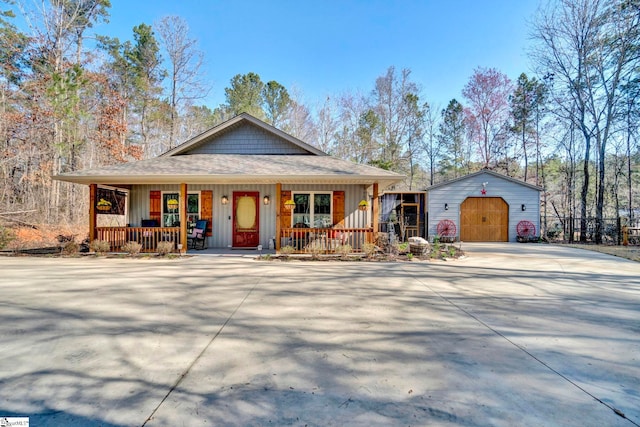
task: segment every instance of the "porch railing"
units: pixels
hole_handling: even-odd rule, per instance
[[[132,241],[139,242],[142,246],[142,252],[155,252],[159,242],[166,241],[174,242],[174,247],[173,252],[177,252],[180,241],[180,227],[97,227],[96,230],[97,239],[109,242],[111,246],[110,250],[114,252],[120,251],[125,243]]]
[[[351,246],[353,252],[362,252],[364,243],[371,243],[374,239],[373,229],[352,228],[348,229],[316,228],[282,228],[280,238],[281,248],[285,246],[292,246],[294,249],[294,253],[335,253],[338,247],[345,245]]]

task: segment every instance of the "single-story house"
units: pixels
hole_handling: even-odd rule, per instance
[[[540,224],[540,187],[486,169],[459,178],[431,186],[427,188],[428,224],[428,236],[444,236],[463,241],[476,242],[517,242],[518,233],[525,233],[530,236],[539,236]]]
[[[296,252],[322,251],[331,253],[339,244],[349,244],[356,251],[361,249],[363,243],[374,240],[374,230],[378,230],[379,193],[388,187],[403,180],[404,175],[335,158],[300,140],[247,114],[243,113],[195,137],[155,158],[60,174],[53,179],[88,185],[90,190],[89,238],[109,241],[114,252],[130,239],[143,243],[146,250],[153,250],[159,241],[173,241],[176,251],[186,251],[188,238],[197,220],[207,220],[206,245],[212,248],[244,248],[293,246]],[[115,226],[100,226],[99,216],[120,212],[126,219],[126,224]]]

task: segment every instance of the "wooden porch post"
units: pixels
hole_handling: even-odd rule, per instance
[[[97,213],[96,210],[97,184],[90,184],[89,187],[89,238],[89,242],[93,242],[96,238]]]
[[[187,246],[187,215],[186,217],[187,209],[187,183],[180,183],[179,208],[180,234],[180,242],[182,249],[179,251],[182,253],[186,252]]]
[[[276,183],[276,198],[275,202],[276,210],[276,225],[275,246],[276,252],[280,252],[281,238],[280,239],[281,232],[281,211],[280,213],[281,205],[281,187],[282,187],[281,183]]]
[[[374,241],[378,232],[379,224],[378,225],[379,219],[379,213],[378,215],[379,209],[379,186],[377,182],[373,184],[373,193],[372,198],[373,196],[372,207],[372,222]]]

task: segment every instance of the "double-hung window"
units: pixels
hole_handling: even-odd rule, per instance
[[[292,225],[303,224],[307,227],[316,228],[328,228],[332,227],[332,192],[301,192],[299,193],[293,192],[293,199],[296,204],[292,217]]]
[[[179,193],[174,193],[166,192],[162,194],[162,226],[167,227],[179,226]],[[200,192],[187,193],[187,222],[188,226],[198,220],[200,216]]]

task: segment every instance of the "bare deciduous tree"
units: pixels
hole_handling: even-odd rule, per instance
[[[410,79],[411,70],[406,68],[397,74],[394,66],[390,66],[384,75],[377,78],[372,95],[371,105],[380,121],[380,126],[382,150],[380,162],[395,170],[402,170],[402,157],[410,139],[415,139],[414,133],[416,128],[412,126],[418,113],[418,109],[413,105],[417,103],[420,92],[418,85]]]
[[[203,64],[203,53],[197,47],[197,40],[189,37],[189,28],[187,22],[179,16],[172,15],[163,17],[155,26],[162,45],[166,51],[169,64],[168,76],[169,82],[170,128],[169,143],[172,148],[178,141],[178,137],[182,137],[179,132],[179,119],[184,110],[195,101],[206,97],[209,90],[201,78],[201,68]]]
[[[423,120],[424,131],[423,142],[423,148],[428,162],[429,174],[429,185],[432,185],[436,182],[434,181],[437,163],[440,159],[443,146],[439,142],[438,128],[439,126],[439,107],[434,107],[429,104],[425,105]]]
[[[590,163],[592,146],[594,142],[597,167],[596,225],[595,236],[597,244],[602,241],[602,224],[604,204],[606,159],[607,147],[620,113],[622,85],[631,79],[633,74],[637,72],[640,10],[635,2],[616,0],[559,0],[553,8],[540,11],[534,26],[534,36],[539,43],[532,55],[542,70],[554,75],[554,99],[559,115],[573,122],[581,131],[585,144],[583,167],[583,181],[581,193],[581,239],[585,241],[587,234],[587,212],[590,183]]]
[[[327,97],[318,111],[316,124],[317,132],[317,143],[319,148],[323,151],[327,153],[333,154],[334,150],[335,141],[338,129],[338,121],[336,115],[336,108],[335,103],[332,98]]]
[[[476,142],[483,167],[495,166],[500,155],[506,156],[505,137],[509,116],[509,98],[513,90],[510,79],[504,74],[493,68],[477,68],[464,88],[462,92],[467,102],[466,116],[468,129],[471,134],[471,139]]]

